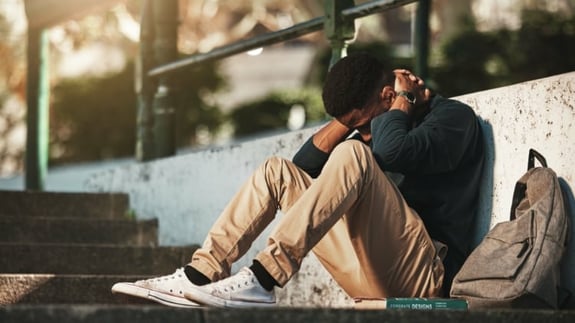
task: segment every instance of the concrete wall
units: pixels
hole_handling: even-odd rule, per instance
[[[226,203],[252,171],[268,156],[275,155],[290,158],[297,149],[315,129],[304,130],[163,160],[127,166],[96,174],[86,182],[86,189],[94,191],[118,191],[130,193],[131,203],[139,218],[160,218],[160,244],[171,245],[200,244],[215,219]],[[575,72],[538,80],[467,95],[457,98],[472,106],[483,121],[487,147],[487,162],[481,194],[482,201],[475,243],[496,223],[507,220],[515,181],[526,171],[528,150],[534,148],[546,156],[549,165],[561,176],[571,209],[575,211],[575,201],[572,190],[575,186],[575,146],[572,141],[575,136]],[[305,259],[301,272],[277,295],[282,303],[299,306],[349,306],[349,300],[335,284],[312,255]],[[563,272],[568,287],[575,291],[575,239],[570,242]],[[255,242],[252,250],[239,262],[238,266],[249,264],[251,259],[265,243],[262,238]],[[572,226],[572,237],[575,232]]]

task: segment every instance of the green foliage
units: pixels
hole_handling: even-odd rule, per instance
[[[457,33],[439,48],[440,61],[430,68],[430,79],[426,81],[444,96],[454,96],[548,76],[575,70],[575,18],[561,16],[543,11],[529,10],[522,13],[523,26],[518,30],[500,30],[489,32],[478,32],[472,20],[468,20]],[[136,97],[133,90],[134,78],[133,66],[129,67],[120,73],[98,78],[85,78],[61,81],[54,87],[51,121],[51,163],[75,162],[127,156],[133,156],[135,143]],[[319,52],[307,79],[307,89],[274,92],[263,98],[240,106],[227,117],[235,128],[236,135],[243,136],[258,132],[286,128],[291,106],[300,105],[305,107],[307,123],[326,119],[319,90],[326,75],[331,54],[329,48]],[[225,84],[215,64],[203,64],[198,67],[175,75],[174,84],[178,85],[177,112],[177,138],[179,146],[188,146],[197,143],[197,131],[203,128],[214,134],[225,118],[209,97]],[[389,45],[379,42],[366,44],[351,44],[348,53],[362,51],[371,53],[387,63],[389,68],[412,68],[412,58],[395,58]]]
[[[235,136],[245,136],[260,132],[286,128],[291,107],[298,104],[304,105],[306,113],[306,122],[325,120],[327,116],[323,107],[320,89],[327,73],[331,56],[331,48],[326,48],[318,52],[311,65],[312,66],[306,78],[306,88],[301,90],[277,91],[263,98],[239,106],[231,112],[228,119],[235,129]],[[392,49],[386,44],[381,42],[372,43],[356,43],[349,45],[348,54],[359,52],[367,52],[377,57],[383,62],[388,62],[388,67],[390,71],[395,68],[411,68],[411,59],[393,57]]]
[[[136,139],[136,112],[137,102],[134,87],[134,71],[133,64],[129,64],[126,69],[118,73],[101,77],[88,77],[62,80],[54,87],[51,120],[51,164],[97,160],[133,156]],[[174,82],[178,87],[176,101],[177,106],[176,118],[177,140],[179,146],[188,146],[196,142],[196,134],[199,127],[215,132],[223,121],[223,117],[217,106],[207,103],[211,94],[223,86],[224,82],[218,72],[217,65],[211,63],[174,75]]]
[[[197,143],[197,132],[200,128],[208,130],[210,134],[215,134],[223,122],[225,118],[223,114],[217,105],[211,103],[211,96],[227,84],[218,70],[218,65],[215,63],[205,63],[195,67],[186,69],[174,75],[174,84],[178,87],[177,100],[178,107],[177,114],[176,126],[178,145],[180,147],[193,145]]]
[[[524,10],[522,14],[522,27],[517,30],[504,29],[488,32],[481,32],[476,30],[474,21],[468,18],[464,19],[459,32],[444,43],[439,49],[441,61],[430,68],[431,78],[426,82],[444,96],[454,96],[530,80],[575,70],[575,17],[566,17],[540,10]],[[237,127],[236,133],[240,135],[252,133],[258,131],[285,127],[287,116],[293,101],[283,101],[271,95],[270,97],[245,105],[232,115]],[[399,58],[394,56],[389,46],[383,42],[352,44],[348,50],[349,54],[360,51],[367,52],[377,57],[391,69],[398,68],[412,68],[412,58]],[[321,86],[326,75],[331,55],[330,48],[318,52],[306,83],[315,86]]]
[[[515,31],[504,29],[491,32],[478,32],[472,23],[468,24],[461,32],[446,42],[441,49],[443,59],[442,63],[432,69],[432,77],[438,91],[446,96],[453,96],[498,87],[504,85],[516,83],[571,71],[575,69],[575,18],[571,17],[566,18],[544,11],[527,10],[522,13],[522,27]]]
[[[133,155],[135,143],[136,98],[133,87],[134,77],[133,65],[131,65],[120,73],[96,78],[66,79],[59,82],[53,89],[53,100],[51,110],[50,132],[51,136],[51,163],[56,164],[66,162],[73,162],[95,160]]]
[[[277,91],[255,101],[244,104],[238,107],[231,112],[228,119],[234,127],[236,136],[244,136],[254,134],[258,132],[280,129],[285,129],[287,124],[291,108],[295,105],[300,105],[305,108],[306,122],[311,122],[325,119],[325,114],[321,98],[321,94],[318,89],[310,87],[305,89]]]
[[[562,73],[575,70],[575,17],[564,17],[544,11],[537,11],[529,10],[523,12],[522,17],[524,24],[510,39],[508,47],[508,62],[509,76],[512,82],[518,82]]]
[[[491,75],[486,71],[486,67],[490,61],[497,61],[501,56],[502,49],[497,38],[491,34],[478,32],[473,26],[466,26],[455,36],[444,45],[441,50],[444,60],[442,65],[431,69],[432,77],[437,88],[436,88],[442,95],[451,96],[459,94],[493,87],[493,83],[498,79],[497,76]]]
[[[330,49],[326,48],[318,53],[315,58],[306,80],[307,88],[299,90],[276,91],[263,98],[241,105],[231,112],[228,119],[235,129],[235,136],[245,136],[260,132],[286,128],[290,110],[295,104],[304,106],[306,113],[306,122],[325,120],[327,116],[323,107],[320,89],[328,69],[331,53]],[[390,47],[384,43],[368,43],[352,44],[348,49],[349,54],[357,52],[368,52],[378,57],[384,62],[389,62],[389,69],[400,67],[409,68],[411,61],[393,56]]]

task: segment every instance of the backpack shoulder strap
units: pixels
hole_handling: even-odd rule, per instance
[[[512,202],[510,216],[510,220],[515,220],[515,211],[520,202],[525,198],[526,191],[527,187],[526,183],[518,181],[515,186]],[[542,155],[534,149],[530,149],[528,157],[528,165],[527,170],[529,171],[535,167],[535,158],[543,167],[548,168],[546,160],[543,155]]]
[[[528,164],[528,170],[534,168],[535,164],[535,158],[537,159],[542,166],[548,168],[546,160],[540,153],[533,149],[530,149],[529,151]]]

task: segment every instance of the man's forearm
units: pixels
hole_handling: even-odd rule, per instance
[[[334,119],[326,125],[313,135],[313,144],[320,150],[326,153],[330,153],[335,147],[349,136],[353,130],[344,125],[335,119]]]

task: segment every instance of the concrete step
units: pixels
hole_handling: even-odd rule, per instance
[[[139,303],[154,304],[145,300],[121,295],[111,294],[111,288],[114,283],[124,281],[134,281],[147,278],[150,276],[85,275],[62,275],[40,274],[0,274],[0,286],[4,286],[0,290],[0,304],[4,305],[9,304],[116,304]],[[9,285],[9,289],[4,287]]]
[[[94,245],[33,244],[0,243],[0,271],[4,273],[40,273],[73,274],[155,275],[172,273],[175,269],[189,262],[193,253],[197,248],[196,246],[184,247],[140,247],[136,246]]]
[[[87,218],[125,218],[129,209],[129,195],[121,193],[79,193],[57,192],[17,191],[0,191],[0,215],[11,216],[42,216],[47,217],[56,216],[77,216]]]
[[[263,309],[213,309],[209,308],[189,309],[177,309],[160,306],[143,306],[139,305],[119,306],[91,305],[13,305],[0,307],[0,321],[4,323],[31,323],[35,322],[52,323],[97,323],[136,322],[141,323],[166,322],[207,323],[245,322],[256,323],[265,323],[272,322],[277,323],[306,322],[329,323],[356,322],[369,323],[373,322],[418,323],[436,322],[449,323],[510,323],[514,322],[529,323],[551,322],[556,323],[571,323],[575,321],[575,312],[524,310],[438,311],[365,310],[317,308],[290,308],[282,307]]]
[[[73,243],[108,244],[141,245],[157,245],[158,237],[157,229],[158,225],[158,220],[137,221],[125,219],[72,218],[48,217],[5,216],[0,218],[0,242],[41,243]]]

